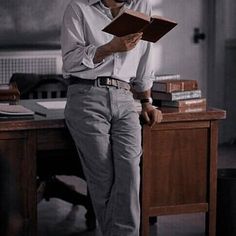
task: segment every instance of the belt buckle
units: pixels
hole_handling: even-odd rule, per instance
[[[112,86],[112,82],[111,78],[107,77],[99,77],[98,80],[98,86],[101,87],[107,87]]]

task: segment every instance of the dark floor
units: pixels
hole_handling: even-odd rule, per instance
[[[38,236],[101,236],[99,230],[88,232],[86,230],[84,214],[86,212],[83,206],[78,206],[74,207],[66,202],[56,199],[51,199],[49,202],[43,201],[38,204]],[[151,236],[204,236],[205,215],[202,212],[197,214],[190,214],[158,217],[158,223],[151,226]],[[218,168],[236,168],[236,145],[225,145],[219,147]],[[74,183],[78,183],[78,179],[73,177],[62,177],[63,179]],[[86,191],[86,184],[80,182],[79,186],[80,190]]]

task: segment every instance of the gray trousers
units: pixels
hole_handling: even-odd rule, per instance
[[[68,87],[67,102],[65,113],[66,122],[77,147],[81,161],[96,215],[99,225],[104,236],[139,236],[140,214],[139,194],[140,182],[140,172],[139,165],[142,152],[141,143],[141,127],[139,121],[139,116],[135,108],[132,93],[129,91],[112,87],[99,87],[82,84],[75,84]]]

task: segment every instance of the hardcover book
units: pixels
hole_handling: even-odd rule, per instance
[[[198,84],[196,80],[186,80],[180,79],[182,80],[171,80],[155,81],[153,82],[152,91],[166,92],[170,93],[171,92],[180,91],[197,90],[198,88]]]
[[[183,107],[187,108],[202,107],[206,107],[206,98],[198,98],[194,99],[181,100],[175,101],[161,101],[161,106],[174,107],[182,108]]]
[[[6,117],[21,116],[33,116],[34,114],[34,112],[27,108],[21,105],[14,105],[4,104],[0,104],[0,114],[1,118],[2,116]]]
[[[187,99],[200,98],[201,98],[201,90],[193,90],[189,91],[184,91],[178,92],[166,93],[162,92],[152,91],[152,98],[156,100],[159,100],[174,101]]]
[[[14,84],[1,84],[0,87],[0,101],[3,102],[16,102],[18,101],[20,97],[20,93],[16,85],[16,84],[12,83]]]
[[[167,33],[177,25],[177,23],[169,19],[158,16],[153,16],[151,17],[147,15],[140,12],[134,11],[129,9],[125,9],[106,26],[103,30],[103,31],[119,37],[139,32],[143,32],[142,40],[153,42],[156,42]]]
[[[173,79],[176,80],[180,80],[181,78],[180,74],[159,74],[155,75],[155,77],[154,81],[171,80]]]
[[[161,107],[161,110],[164,112],[168,112],[166,113],[170,112],[172,113],[175,112],[186,113],[195,112],[199,112],[206,111],[206,107],[201,107],[201,106],[199,107],[190,108],[188,107]]]

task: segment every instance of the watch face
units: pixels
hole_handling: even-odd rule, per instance
[[[152,104],[153,102],[153,100],[150,96],[149,98],[149,103]]]

